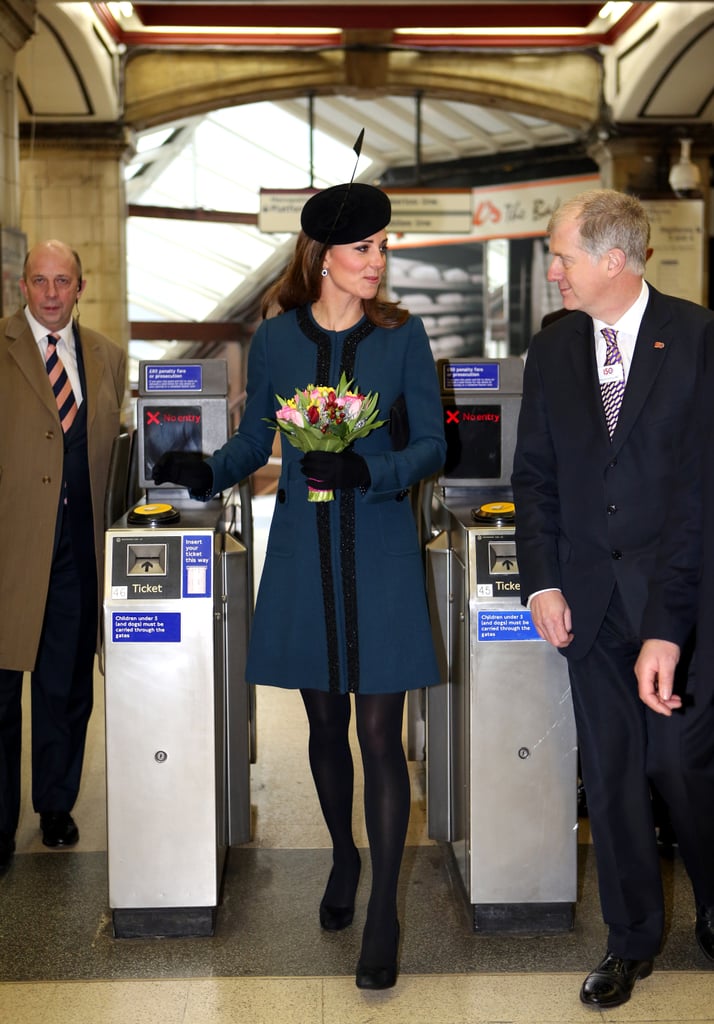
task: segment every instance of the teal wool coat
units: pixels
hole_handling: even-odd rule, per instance
[[[365,319],[348,331],[328,332],[319,327],[306,307],[262,322],[254,337],[249,356],[246,408],[237,433],[209,459],[217,492],[233,485],[267,462],[275,434],[269,423],[278,408],[277,394],[287,399],[310,384],[337,386],[342,370],[361,392],[378,392],[379,419],[387,419],[395,399],[404,395],[410,428],[408,446],[395,452],[387,424],[356,441],[353,448],[367,462],[372,482],[364,494],[358,489],[337,490],[331,503],[308,503],[306,479],[301,470],[302,453],[282,437],[282,470],[255,611],[246,671],[250,683],[338,692],[389,693],[427,686],[440,682],[428,617],[422,559],[406,489],[440,469],[445,457],[442,409],[433,358],[422,322],[413,316],[398,329],[377,328]]]

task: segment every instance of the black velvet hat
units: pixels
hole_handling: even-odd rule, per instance
[[[364,183],[339,184],[318,192],[307,201],[301,212],[301,226],[306,235],[322,244],[347,244],[364,239],[385,228],[391,219],[391,204],[389,198],[382,190]]]

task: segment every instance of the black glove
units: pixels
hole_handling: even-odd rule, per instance
[[[197,452],[170,451],[162,454],[154,465],[153,474],[153,479],[156,484],[171,482],[202,494],[211,491],[213,486],[213,473],[201,454]]]
[[[309,451],[301,459],[302,471],[308,478],[311,485],[327,490],[350,488],[367,488],[371,481],[369,470],[363,457],[353,452],[345,451],[340,453],[317,451]]]

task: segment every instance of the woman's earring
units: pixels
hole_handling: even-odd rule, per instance
[[[321,276],[324,278],[328,276],[328,271],[326,267],[323,267],[321,272]]]

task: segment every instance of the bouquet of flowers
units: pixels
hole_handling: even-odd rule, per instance
[[[302,390],[297,390],[292,398],[286,399],[276,394],[279,405],[275,420],[268,421],[274,429],[285,435],[289,442],[303,452],[316,451],[342,452],[356,440],[384,424],[386,420],[378,420],[378,394],[364,394],[351,390],[352,383],[343,372],[337,387],[309,385]],[[308,487],[308,501],[328,501],[334,499],[334,491]]]

